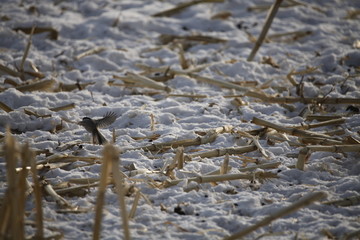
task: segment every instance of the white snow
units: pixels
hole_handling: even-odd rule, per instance
[[[175,157],[176,148],[152,153],[138,148],[147,145],[200,137],[195,131],[205,131],[230,124],[235,130],[246,131],[261,128],[250,121],[255,117],[288,127],[312,123],[299,113],[308,106],[302,103],[288,104],[267,103],[251,97],[241,97],[244,106],[236,106],[228,96],[244,93],[205,83],[184,75],[177,75],[163,84],[174,90],[170,94],[203,95],[207,97],[170,96],[164,91],[140,87],[129,87],[115,76],[125,77],[127,72],[143,74],[138,64],[182,70],[179,60],[179,48],[173,44],[161,45],[160,34],[187,36],[204,35],[228,40],[224,43],[203,44],[195,41],[184,51],[190,67],[207,66],[195,74],[228,82],[238,83],[251,82],[261,89],[262,83],[271,85],[260,90],[270,95],[299,97],[299,90],[286,79],[291,70],[302,71],[310,67],[318,67],[313,73],[292,76],[296,82],[303,83],[303,97],[360,98],[360,51],[354,43],[360,38],[359,15],[353,19],[346,18],[349,11],[360,10],[360,1],[347,0],[295,1],[302,4],[280,9],[268,33],[268,38],[275,34],[303,31],[311,34],[287,42],[288,37],[276,38],[262,45],[252,63],[246,60],[253,46],[246,33],[258,38],[266,17],[267,11],[247,11],[248,7],[273,4],[271,0],[241,1],[237,0],[195,5],[171,17],[152,17],[152,15],[185,2],[180,0],[160,1],[129,0],[123,1],[104,0],[44,1],[25,1],[3,0],[0,6],[0,64],[17,71],[30,35],[12,29],[19,27],[46,27],[55,29],[59,34],[56,40],[50,38],[48,32],[33,35],[31,48],[25,64],[25,71],[34,71],[31,65],[36,66],[46,79],[54,79],[60,84],[93,83],[80,90],[51,92],[35,91],[19,92],[8,81],[23,83],[21,79],[0,71],[1,90],[0,101],[12,108],[13,112],[0,111],[0,134],[4,136],[6,124],[18,132],[15,136],[20,143],[28,141],[35,150],[48,150],[54,154],[101,157],[103,146],[92,145],[89,133],[76,123],[84,117],[99,118],[111,110],[119,116],[110,127],[100,130],[109,141],[114,129],[116,136],[115,146],[125,151],[121,154],[121,170],[126,172],[131,164],[144,171],[132,178],[145,180],[132,183],[151,201],[151,205],[141,198],[135,217],[130,222],[132,239],[221,239],[256,223],[265,217],[315,191],[323,191],[328,196],[320,201],[335,200],[360,195],[360,172],[359,153],[337,153],[315,152],[311,154],[304,171],[290,167],[298,160],[288,154],[298,154],[300,148],[285,142],[272,142],[260,137],[259,142],[271,158],[267,159],[258,151],[247,153],[242,156],[230,155],[231,173],[240,173],[240,168],[261,163],[280,161],[280,167],[268,171],[278,174],[279,178],[264,181],[234,180],[215,184],[186,182],[164,189],[152,187],[146,180],[163,181],[169,178],[158,172]],[[338,207],[317,202],[271,223],[249,234],[245,239],[331,239],[325,231],[340,239],[350,233],[360,229],[360,205]],[[50,236],[58,231],[64,235],[64,239],[89,239],[92,235],[97,188],[92,186],[84,197],[65,197],[72,205],[91,209],[84,213],[58,213],[56,204],[49,196],[43,199],[46,235]],[[101,239],[123,239],[118,199],[113,188],[109,186],[106,192],[106,204],[103,215]],[[87,165],[80,161],[64,167],[43,172],[43,177],[53,185],[75,178],[99,178],[102,164]],[[344,115],[346,120],[341,126],[345,132],[340,139],[350,136],[360,140],[360,118],[358,113],[346,110],[350,104],[326,104],[319,106],[315,104],[309,108],[312,114]],[[185,163],[183,170],[174,169],[177,178],[187,178],[202,175],[219,169],[225,157],[197,158]],[[196,146],[185,147],[185,154],[246,145],[250,140],[233,133],[219,134],[214,142]],[[0,157],[1,193],[5,192],[5,161]],[[78,139],[83,144],[64,150],[58,146]],[[228,10],[232,15],[226,19],[211,19],[212,15]],[[75,108],[56,112],[49,109],[75,103]],[[271,57],[280,68],[261,63],[264,57]],[[30,196],[26,205],[31,213],[27,219],[34,219],[33,203]],[[95,48],[104,50],[76,59],[78,55]],[[310,130],[324,132],[338,129],[332,125],[323,128]],[[45,118],[27,115],[25,109],[41,115],[52,115]],[[134,196],[125,199],[130,210]],[[34,228],[27,226],[26,231],[28,235],[34,234]],[[37,155],[37,161],[46,159],[45,154]],[[60,123],[63,130],[53,132]],[[188,192],[183,190],[191,187],[196,189]],[[291,141],[297,141],[296,137],[288,136]],[[160,137],[150,140],[156,133]]]

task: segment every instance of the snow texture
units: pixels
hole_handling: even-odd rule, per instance
[[[121,157],[121,170],[126,172],[131,164],[148,171],[133,177],[144,181],[131,182],[151,201],[151,205],[141,198],[135,217],[130,222],[132,239],[221,239],[256,223],[265,217],[315,191],[323,191],[327,196],[320,201],[329,201],[360,195],[360,172],[359,153],[338,153],[314,152],[309,158],[304,171],[294,168],[300,148],[289,143],[297,141],[297,137],[287,135],[289,142],[271,141],[261,136],[259,141],[270,158],[265,158],[259,151],[230,156],[231,173],[240,173],[239,169],[262,163],[280,161],[277,169],[267,170],[277,174],[278,178],[261,181],[237,180],[200,184],[186,182],[167,188],[156,188],[146,182],[149,178],[158,183],[169,178],[159,171],[175,157],[176,148],[155,152],[139,149],[146,145],[199,137],[198,133],[227,125],[234,126],[234,132],[220,134],[213,142],[197,146],[185,147],[185,155],[203,151],[248,145],[251,139],[236,134],[236,131],[247,131],[261,128],[250,121],[255,117],[283,126],[291,127],[317,122],[308,120],[300,113],[306,109],[312,114],[343,115],[346,121],[340,126],[333,125],[311,130],[321,132],[343,129],[344,133],[339,139],[350,136],[359,141],[360,128],[359,105],[339,104],[281,104],[264,102],[249,96],[242,96],[243,106],[236,105],[228,95],[242,95],[242,92],[199,81],[186,75],[177,75],[163,83],[172,90],[169,94],[206,95],[201,97],[172,96],[161,90],[129,86],[114,76],[125,77],[127,72],[142,74],[139,64],[155,67],[170,67],[174,70],[181,70],[178,45],[173,42],[162,44],[159,37],[163,34],[184,36],[199,35],[210,36],[227,40],[226,42],[204,44],[198,41],[182,45],[190,67],[206,66],[195,74],[237,84],[248,83],[249,90],[261,91],[272,96],[287,97],[299,97],[299,88],[291,84],[286,76],[292,71],[302,71],[315,66],[315,72],[292,76],[302,89],[302,97],[347,98],[360,98],[360,52],[354,43],[360,36],[359,16],[352,19],[347,18],[349,12],[360,9],[360,1],[347,0],[295,1],[302,4],[280,8],[268,33],[269,41],[262,45],[253,62],[246,61],[253,46],[249,36],[259,36],[268,11],[248,11],[255,6],[269,6],[274,2],[269,0],[242,1],[236,0],[194,5],[171,17],[152,17],[158,12],[171,8],[184,1],[177,0],[163,1],[125,0],[24,1],[2,0],[0,7],[0,64],[17,71],[30,35],[16,28],[46,27],[56,30],[58,36],[53,40],[48,32],[33,34],[30,50],[24,66],[25,71],[34,71],[33,65],[49,80],[54,79],[57,84],[90,84],[70,91],[20,91],[8,82],[23,83],[20,78],[1,72],[0,80],[1,84],[0,101],[11,108],[11,112],[0,111],[0,131],[3,136],[8,125],[20,143],[29,142],[34,150],[46,150],[54,154],[101,157],[103,146],[91,144],[90,134],[78,123],[83,117],[100,118],[111,111],[119,116],[111,126],[100,130],[109,141],[114,129],[116,138],[114,145],[123,150]],[[360,228],[360,205],[341,207],[316,202],[252,232],[244,239],[334,239],[339,239]],[[45,228],[47,237],[60,231],[66,239],[88,239],[92,237],[97,188],[92,186],[84,197],[65,197],[72,205],[90,209],[84,213],[59,213],[55,202],[49,197],[43,198]],[[101,170],[101,163],[89,164],[79,161],[60,168],[55,168],[42,173],[44,178],[54,185],[73,179],[99,178]],[[117,195],[111,185],[106,192],[106,204],[103,214],[101,239],[124,239]],[[176,178],[187,178],[202,175],[219,169],[225,158],[221,156],[206,158],[196,157],[185,163],[183,170],[174,169]],[[0,166],[2,195],[6,188],[5,160],[1,158]],[[297,32],[308,33],[296,39],[286,35],[279,38],[270,38],[275,34]],[[35,219],[34,204],[30,196],[26,207],[30,214],[27,219]],[[82,143],[65,150],[58,147],[71,141],[78,141]],[[67,110],[53,111],[49,109],[73,103],[75,107]],[[223,12],[231,14],[225,19],[211,19],[214,15]],[[77,59],[80,54],[96,48],[103,50]],[[270,57],[278,66],[263,63],[263,57]],[[26,114],[26,110],[52,117],[38,117]],[[131,206],[134,196],[126,197],[128,210]],[[28,235],[34,234],[35,229],[28,225],[26,229]],[[189,186],[199,187],[199,190],[183,191]],[[45,154],[39,154],[36,161],[46,160]],[[163,71],[146,76],[160,76]],[[288,5],[293,1],[284,1],[283,5]],[[62,129],[54,130],[61,124]],[[35,77],[25,76],[27,80]]]

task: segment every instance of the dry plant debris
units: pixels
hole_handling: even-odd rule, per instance
[[[235,234],[225,238],[223,239],[228,240],[238,239],[247,235],[258,228],[264,226],[268,225],[270,222],[276,219],[288,214],[312,203],[313,202],[325,197],[326,195],[325,193],[321,192],[315,192],[303,197],[303,198],[292,204],[291,205],[281,209],[269,216],[260,221],[256,224],[245,229]]]
[[[295,0],[274,1],[273,5],[261,5],[261,1],[249,2],[214,0],[183,1],[173,8],[159,12],[159,2],[137,2],[130,6],[122,1],[88,2],[75,1],[71,3],[62,0],[51,3],[44,3],[44,7],[4,3],[2,8],[11,12],[26,10],[23,17],[0,15],[3,41],[0,50],[0,125],[1,129],[0,174],[0,239],[51,239],[91,237],[98,239],[110,236],[119,239],[143,239],[147,237],[181,239],[184,235],[196,239],[224,239],[273,237],[285,226],[290,230],[278,239],[297,238],[354,238],[359,236],[357,216],[360,202],[358,192],[358,156],[360,152],[359,108],[360,100],[358,37],[353,34],[359,29],[355,22],[359,14],[352,3],[333,0],[326,7]],[[97,116],[112,110],[121,116],[105,134],[112,144],[103,147],[89,144],[82,129],[75,124],[84,116]],[[330,224],[320,216],[330,217],[335,213],[341,215],[341,221],[335,220]],[[343,7],[342,15],[329,8],[331,4]],[[314,218],[310,225],[303,225],[309,211]],[[54,21],[54,15],[69,17],[71,21]],[[297,221],[290,214],[285,221],[276,220],[296,211]],[[315,209],[302,209],[319,200]],[[42,26],[39,16],[50,22]],[[22,19],[30,22],[25,26]],[[329,37],[328,28],[334,36]],[[267,19],[263,13],[268,10]],[[327,228],[319,231],[324,224]]]
[[[193,6],[194,5],[205,3],[220,3],[225,1],[223,0],[193,0],[193,1],[182,3],[175,7],[171,9],[160,12],[153,15],[155,17],[169,17],[173,15],[177,14],[189,7]]]

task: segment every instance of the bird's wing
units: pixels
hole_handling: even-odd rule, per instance
[[[102,128],[106,127],[113,123],[116,119],[117,118],[117,114],[113,112],[107,112],[104,116],[103,118],[95,120],[94,121],[97,127]]]

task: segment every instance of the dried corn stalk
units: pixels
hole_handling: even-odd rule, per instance
[[[310,31],[296,31],[292,32],[276,34],[269,35],[267,39],[271,41],[275,41],[279,42],[290,43],[298,40],[301,38],[311,35],[314,32]]]
[[[255,178],[263,179],[270,178],[277,178],[277,175],[273,173],[267,172],[257,172],[248,174],[240,173],[227,174],[213,175],[206,175],[200,176],[184,179],[172,180],[168,180],[164,182],[164,187],[170,187],[176,185],[181,182],[184,181],[191,182],[195,182],[199,184],[204,183],[216,182],[223,181],[240,180],[239,179],[253,180]]]
[[[84,191],[85,189],[89,189],[90,187],[94,187],[98,186],[98,182],[95,182],[95,183],[80,185],[72,186],[64,188],[56,189],[55,192],[60,195],[66,195],[70,194],[73,196],[84,196]]]
[[[0,72],[2,72],[15,77],[21,77],[21,73],[20,73],[9,68],[8,67],[1,64],[0,65]]]
[[[122,77],[118,76],[114,76],[114,78],[116,78],[128,83],[130,83],[137,87],[146,87],[155,89],[160,90],[167,91],[165,92],[170,92],[172,89],[162,83],[158,82],[155,81],[147,77],[139,75],[134,73],[129,72],[126,74],[127,75]]]
[[[360,144],[355,144],[357,145],[341,145],[325,146],[319,145],[311,146],[307,146],[301,149],[299,152],[298,160],[295,167],[301,170],[304,170],[305,164],[309,158],[311,153],[315,151],[334,152],[338,153],[349,152],[360,152]]]
[[[60,162],[71,162],[82,161],[92,163],[93,163],[102,159],[98,157],[87,157],[75,156],[64,154],[55,154],[51,156],[42,161],[38,162],[37,164],[53,163]]]
[[[180,70],[175,70],[167,68],[161,67],[163,68],[154,68],[142,65],[137,65],[137,66],[146,70],[146,71],[153,72],[159,72],[167,70],[171,75],[184,75],[199,81],[218,86],[224,88],[233,89],[242,92],[248,92],[249,89],[245,87],[240,86],[240,85],[229,82],[216,79],[208,77],[205,77],[195,73],[193,72],[197,72],[201,70],[205,67],[208,67],[208,65],[204,66],[201,66],[197,68],[192,69]]]
[[[301,130],[296,128],[292,128],[284,127],[268,121],[254,117],[252,121],[252,123],[263,126],[272,128],[280,132],[283,132],[287,134],[296,136],[301,137],[311,137],[309,138],[316,137],[326,139],[337,140],[337,138],[333,138],[327,135],[319,133],[309,131],[305,130]]]
[[[258,50],[262,44],[272,23],[273,20],[282,2],[282,0],[275,0],[274,4],[273,4],[269,10],[265,23],[259,36],[249,56],[247,60],[251,62],[254,58]]]
[[[43,220],[42,199],[42,195],[40,183],[38,177],[36,163],[34,152],[28,155],[30,155],[30,162],[32,177],[33,178],[35,205],[36,212],[36,216],[35,220],[37,229],[36,232],[35,237],[39,239],[42,239],[44,234],[43,227]]]
[[[100,238],[101,225],[102,213],[105,202],[105,194],[111,167],[112,162],[111,157],[112,156],[108,157],[109,156],[104,149],[104,154],[103,158],[101,171],[101,175],[97,196],[96,202],[95,213],[95,217],[93,229],[93,240],[99,240]],[[105,145],[108,146],[110,145]],[[106,156],[104,155],[107,154]]]
[[[119,150],[112,145],[106,145],[104,148],[104,162],[107,161],[111,161],[113,179],[114,179],[117,195],[118,193],[119,207],[120,211],[122,220],[122,226],[124,233],[124,238],[125,240],[129,240],[131,239],[130,235],[129,222],[126,206],[125,198],[124,179],[124,174],[120,172],[119,166],[120,162],[119,155]]]
[[[227,40],[210,36],[198,35],[182,36],[178,35],[174,35],[162,34],[159,38],[159,39],[163,45],[168,44],[174,41],[189,42],[195,42],[203,44],[212,44],[223,43],[227,42]]]
[[[20,201],[18,202],[19,198],[24,194],[23,188],[19,188],[19,177],[16,173],[16,167],[18,162],[19,152],[19,148],[18,144],[15,139],[10,133],[10,129],[7,129],[4,148],[6,165],[6,175],[8,187],[5,194],[4,201],[1,207],[0,218],[0,236],[10,236],[14,239],[24,239],[24,213],[22,210]]]
[[[311,193],[305,196],[294,203],[275,212],[270,215],[257,223],[256,224],[246,228],[232,235],[225,238],[223,239],[226,240],[232,240],[241,238],[245,236],[259,228],[265,226],[269,224],[274,220],[289,214],[312,203],[313,202],[325,197],[327,195],[323,192],[314,192],[316,193]]]
[[[44,187],[45,192],[53,198],[60,208],[66,208],[71,209],[73,210],[78,208],[74,206],[73,206],[65,199],[56,193],[56,192],[50,184],[44,180],[42,182],[43,189]]]
[[[261,145],[259,142],[259,138],[258,136],[254,136],[246,132],[240,131],[238,131],[236,132],[242,136],[250,138],[254,141],[253,142],[258,149],[264,157],[268,159],[270,158],[266,151]]]
[[[324,202],[322,202],[322,204],[331,205],[339,206],[343,207],[359,205],[360,203],[360,195],[358,195],[356,196],[348,197],[343,199],[330,201]]]
[[[176,14],[181,12],[187,8],[192,6],[195,5],[205,3],[220,3],[225,1],[223,0],[193,0],[193,1],[182,3],[181,3],[175,7],[168,10],[162,11],[151,16],[156,17],[169,17]]]
[[[59,34],[57,30],[51,27],[36,27],[33,31],[32,29],[34,28],[30,27],[19,27],[12,29],[15,31],[19,31],[19,30],[27,34],[31,34],[32,30],[33,32],[33,34],[38,34],[46,32],[50,32],[49,33],[48,37],[52,40],[57,40]]]
[[[271,169],[276,168],[282,163],[280,162],[273,162],[269,163],[259,164],[254,166],[243,168],[241,168],[238,170],[242,172],[253,171],[257,169]]]
[[[172,142],[158,143],[152,144],[147,146],[141,147],[139,148],[149,151],[156,151],[161,150],[165,148],[171,148],[169,147],[176,148],[180,146],[186,147],[185,146],[199,145],[208,143],[212,142],[216,139],[219,134],[232,132],[233,127],[231,126],[227,125],[225,126],[209,130],[210,131],[206,132],[205,136],[200,136],[194,139],[189,139],[170,141]]]
[[[72,103],[62,106],[51,108],[49,110],[56,112],[60,111],[69,110],[73,108],[75,108],[75,103]]]
[[[315,120],[320,121],[327,121],[335,119],[338,119],[344,117],[343,115],[307,115],[306,118],[306,120],[311,121]],[[353,99],[356,100],[358,99]]]
[[[301,124],[301,126],[299,126],[295,127],[295,128],[307,130],[308,129],[321,127],[331,125],[339,125],[345,123],[346,118],[339,118],[337,119],[333,119],[325,121],[319,123],[309,124]]]
[[[229,169],[229,161],[230,159],[229,154],[226,154],[223,162],[220,168],[220,174],[227,174],[227,173]]]
[[[9,106],[2,102],[0,102],[0,108],[6,112],[8,113],[9,112],[13,111],[13,109],[9,107]]]
[[[294,74],[296,77],[296,75],[300,75],[300,76],[302,75],[314,73],[318,68],[316,67],[310,67],[306,69],[301,71],[296,72],[295,70],[291,70],[287,75],[287,78],[289,81],[293,86],[297,86],[298,84],[294,78],[293,79]]]
[[[237,90],[241,92],[245,92],[248,91],[248,88],[244,87],[238,85],[233,83],[220,80],[208,77],[201,76],[197,74],[193,73],[183,73],[179,71],[176,71],[177,74],[184,74],[199,81],[215,85],[220,87]]]
[[[81,90],[85,89],[86,86],[87,88],[87,86],[95,84],[94,82],[86,83],[82,83],[81,85],[78,81],[77,83],[71,84],[69,84],[59,83],[58,91],[72,91],[76,89]]]
[[[106,50],[108,48],[104,47],[95,47],[95,48],[85,51],[79,54],[74,57],[74,60],[79,60],[84,57],[95,54],[101,53],[101,52]]]
[[[49,79],[51,80],[46,80],[36,81],[32,83],[29,83],[25,85],[19,85],[16,89],[22,92],[29,91],[48,91],[52,90],[53,87],[56,82],[54,79]]]
[[[135,216],[136,211],[138,204],[139,201],[141,196],[141,193],[137,188],[133,203],[131,210],[130,210],[128,218],[131,219],[133,219]]]
[[[187,160],[188,159],[192,159],[196,157],[205,158],[217,157],[226,155],[227,154],[232,155],[237,154],[241,154],[253,151],[257,149],[258,148],[254,145],[248,145],[250,146],[232,147],[219,149],[215,149],[204,152],[191,154],[186,155]]]
[[[223,12],[219,12],[211,16],[211,19],[214,20],[216,19],[223,20],[227,19],[232,16],[232,13],[229,11],[221,11]]]
[[[208,98],[208,96],[206,95],[189,94],[169,94],[166,96],[171,97],[186,97],[194,99],[203,98]]]
[[[32,42],[32,35],[33,35],[35,30],[35,26],[33,26],[30,31],[30,35],[25,49],[24,52],[22,59],[20,63],[19,71],[20,71],[22,76],[24,76],[24,64],[30,50],[30,49]]]
[[[327,98],[317,97],[313,98],[293,97],[275,97],[269,96],[261,92],[259,92],[249,91],[245,93],[245,96],[256,98],[264,102],[271,103],[280,103],[285,104],[294,103],[315,104],[360,104],[360,99],[356,98]],[[233,95],[231,96],[224,96],[227,97],[243,97],[243,95]]]

